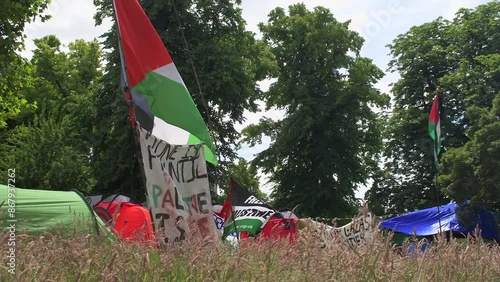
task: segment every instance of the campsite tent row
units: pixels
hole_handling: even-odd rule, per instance
[[[114,219],[113,229],[119,238],[125,239],[147,241],[154,241],[154,233],[150,212],[134,198],[123,194],[113,195],[105,198],[101,197],[91,205],[89,199],[77,191],[53,191],[16,188],[9,202],[7,185],[0,185],[0,202],[4,201],[0,215],[4,228],[8,228],[11,223],[16,223],[16,231],[28,231],[32,234],[39,234],[57,227],[62,227],[71,232],[79,232],[110,233],[106,224],[110,219]],[[440,206],[439,211],[437,207],[412,212],[383,221],[379,226],[385,230],[391,230],[403,235],[427,236],[436,234],[442,231],[451,231],[457,234],[474,235],[476,226],[480,227],[482,237],[500,242],[497,222],[492,213],[480,207],[475,207],[467,222],[461,222],[457,214],[457,205],[454,203]],[[277,214],[271,217],[261,230],[260,235],[265,238],[294,236],[297,232],[297,224],[300,218],[289,210],[282,210]],[[214,210],[216,213],[219,205],[214,205]],[[9,210],[9,203],[14,209]],[[441,221],[441,230],[438,226]]]
[[[124,194],[118,194],[105,197],[101,195],[85,197],[78,191],[55,191],[17,188],[13,189],[9,200],[9,188],[5,185],[0,185],[0,202],[5,200],[0,215],[4,228],[15,222],[16,226],[16,232],[26,232],[30,234],[37,235],[47,231],[58,230],[65,230],[69,232],[88,232],[111,234],[109,227],[111,227],[118,238],[136,241],[154,241],[154,232],[150,212],[141,203],[132,197]],[[273,216],[264,227],[261,233],[263,237],[270,237],[271,233],[286,236],[296,232],[295,223],[299,218],[289,210],[283,210],[284,214],[292,219],[285,221],[281,214]],[[9,210],[9,202],[13,209]],[[112,221],[113,226],[109,226]]]
[[[109,220],[114,219],[113,232],[121,239],[147,241],[154,240],[154,234],[149,211],[133,199],[126,196],[116,197],[109,197],[91,206],[86,198],[79,191],[60,191],[25,189],[20,188],[10,189],[5,185],[0,185],[0,202],[3,202],[0,218],[5,229],[15,223],[15,231],[37,235],[49,231],[65,231],[69,234],[78,233],[90,233],[112,235],[109,228]]]

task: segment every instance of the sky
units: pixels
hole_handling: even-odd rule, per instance
[[[361,51],[361,55],[372,59],[379,68],[386,72],[386,76],[375,85],[383,92],[389,93],[391,83],[395,82],[399,78],[397,74],[387,72],[387,65],[391,58],[387,47],[397,35],[407,32],[412,26],[424,24],[440,17],[452,19],[459,8],[473,8],[490,1],[478,0],[354,0],[349,1],[325,0],[306,0],[302,1],[284,0],[242,0],[242,14],[247,23],[247,29],[253,31],[259,38],[258,22],[267,22],[267,17],[270,11],[276,7],[282,7],[286,9],[290,4],[303,3],[310,9],[319,6],[327,7],[337,20],[343,22],[351,19],[350,29],[355,31],[365,38],[365,42]],[[22,52],[23,56],[30,58],[34,47],[33,39],[39,38],[53,33],[66,45],[77,39],[93,40],[98,38],[111,27],[111,19],[105,20],[102,25],[96,27],[93,18],[96,11],[92,0],[53,0],[46,13],[52,16],[50,20],[43,23],[38,21],[26,26],[25,32],[27,36],[26,43],[26,50]],[[277,119],[281,119],[283,115],[280,111],[272,110],[267,112],[253,113],[246,113],[247,122],[235,127],[239,130],[250,124],[257,123],[263,116]],[[269,145],[269,139],[264,139],[262,144],[252,148],[244,147],[238,152],[240,156],[249,160]],[[363,198],[367,188],[362,185],[356,193],[356,198]],[[269,193],[269,186],[264,185],[265,177],[261,174],[261,182],[264,192]],[[264,91],[273,81],[264,81],[259,83]]]

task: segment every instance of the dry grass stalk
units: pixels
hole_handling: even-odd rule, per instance
[[[125,242],[111,242],[102,238],[80,234],[75,234],[70,237],[45,233],[37,237],[17,234],[17,268],[15,277],[8,273],[4,263],[0,269],[0,281],[258,281],[393,281],[500,281],[500,247],[477,240],[446,242],[439,238],[424,252],[418,251],[425,242],[417,242],[413,254],[409,253],[409,248],[395,248],[389,238],[383,238],[379,234],[375,234],[373,243],[353,249],[340,242],[335,242],[326,248],[321,248],[313,234],[302,234],[296,244],[291,244],[286,240],[257,242],[250,240],[241,243],[241,248],[235,248],[227,245],[211,244],[189,236],[182,244],[159,249],[146,246],[142,244]],[[7,247],[4,241],[1,247],[1,253],[5,253]]]

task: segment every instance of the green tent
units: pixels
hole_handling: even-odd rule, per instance
[[[109,232],[102,221],[94,212],[83,195],[76,191],[58,191],[12,188],[0,184],[0,203],[3,203],[0,212],[0,219],[4,227],[8,228],[15,223],[15,228],[16,232],[25,232],[35,235],[47,231],[55,230],[56,228],[65,230],[71,232],[93,232],[97,234],[104,232],[108,236]]]

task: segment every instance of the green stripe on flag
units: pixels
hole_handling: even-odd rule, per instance
[[[133,90],[146,96],[152,113],[155,116],[172,125],[174,125],[187,131],[193,136],[186,140],[186,144],[194,144],[189,142],[197,141],[193,137],[205,142],[205,159],[217,166],[217,159],[215,155],[215,148],[212,142],[210,134],[202,117],[185,86],[162,75],[155,72],[148,72],[144,80],[133,87]]]
[[[247,232],[251,234],[256,234],[260,227],[262,226],[263,222],[258,219],[254,219],[249,218],[245,219],[237,219],[236,222],[236,229],[232,221],[228,222],[228,226],[224,226],[224,237],[237,231],[240,232]]]

